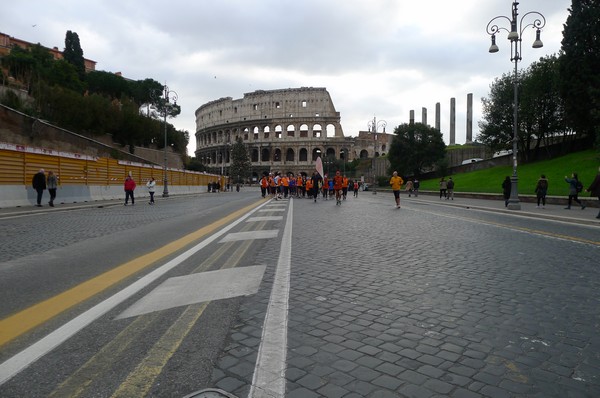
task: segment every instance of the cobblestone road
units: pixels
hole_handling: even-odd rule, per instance
[[[391,193],[350,198],[339,207],[332,201],[295,200],[286,380],[288,397],[600,397],[600,281],[598,263],[600,247],[561,236],[561,225],[538,220],[516,220],[501,214],[488,215],[486,220],[471,217],[467,211],[455,208],[440,209],[428,204],[403,200],[403,209],[394,209]],[[260,293],[244,301],[239,322],[213,375],[214,386],[244,397],[248,395],[274,268],[269,272]],[[272,260],[280,249],[273,243],[267,246],[260,257]],[[598,227],[582,227],[591,241],[600,242]]]

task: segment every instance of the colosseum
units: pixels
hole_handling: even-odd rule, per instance
[[[341,160],[349,162],[357,158],[366,159],[385,154],[393,135],[376,131],[377,124],[373,123],[373,129],[359,132],[358,137],[345,137],[340,120],[340,114],[336,110],[329,93],[325,88],[302,87],[267,91],[259,90],[244,94],[244,98],[233,100],[230,96],[206,103],[196,110],[196,148],[195,155],[205,166],[228,176],[231,147],[239,136],[246,145],[252,165],[251,177],[255,181],[262,173],[277,171],[287,173],[312,172],[316,158]]]

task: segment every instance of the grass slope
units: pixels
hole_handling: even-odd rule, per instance
[[[518,185],[519,194],[534,195],[534,191],[537,181],[541,174],[545,174],[549,182],[548,196],[568,196],[568,185],[564,179],[565,175],[570,177],[573,172],[577,172],[586,189],[598,173],[600,161],[597,151],[593,150],[587,150],[548,160],[528,164],[518,165],[517,172],[519,180]],[[512,166],[499,166],[467,173],[455,174],[451,176],[455,182],[455,192],[465,192],[502,193],[501,184],[505,177],[512,175]],[[421,190],[439,190],[439,179],[421,181]],[[590,196],[585,191],[581,196]]]

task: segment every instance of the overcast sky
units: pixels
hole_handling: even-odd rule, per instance
[[[85,58],[97,61],[96,70],[120,72],[126,77],[136,80],[151,78],[166,84],[178,94],[182,112],[172,123],[190,134],[189,155],[195,150],[195,110],[205,103],[223,97],[239,99],[251,91],[303,87],[325,87],[330,93],[346,136],[357,136],[374,117],[387,122],[387,131],[392,133],[395,126],[409,121],[410,110],[415,110],[416,122],[421,121],[421,108],[428,108],[428,124],[435,125],[435,103],[441,102],[441,128],[445,142],[449,143],[449,98],[456,97],[456,143],[463,144],[466,139],[466,100],[468,92],[474,95],[473,137],[477,137],[482,97],[487,97],[494,78],[514,71],[514,65],[510,60],[510,45],[503,30],[496,41],[501,50],[494,54],[487,53],[491,41],[485,27],[491,19],[499,15],[511,17],[512,2],[508,0],[245,0],[145,1],[123,0],[19,0],[4,3],[0,14],[0,32],[34,43],[63,50],[66,30],[78,33]],[[523,37],[523,58],[518,69],[523,69],[543,56],[558,53],[571,0],[520,0],[519,16],[531,11],[541,12],[547,20],[542,33],[543,49],[531,49],[536,32],[531,27]],[[508,20],[502,20],[500,25],[508,28]]]

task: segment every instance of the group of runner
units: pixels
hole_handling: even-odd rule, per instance
[[[357,181],[351,181],[338,170],[331,179],[326,174],[323,178],[316,170],[313,174],[309,177],[301,173],[297,177],[292,174],[270,173],[262,177],[260,181],[261,193],[263,198],[269,195],[275,199],[279,199],[291,197],[313,199],[316,203],[319,193],[325,201],[335,195],[336,205],[341,205],[342,201],[346,199],[349,186],[354,192],[356,198],[361,184]]]

